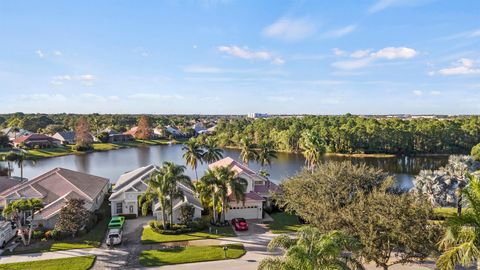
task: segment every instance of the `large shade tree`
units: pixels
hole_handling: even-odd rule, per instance
[[[84,227],[88,219],[88,217],[91,213],[85,208],[85,201],[82,199],[69,199],[64,207],[60,211],[58,220],[55,225],[55,229],[58,231],[71,234],[73,238],[78,234],[80,230]]]
[[[289,270],[300,269],[304,270],[335,269],[343,270],[354,269],[364,269],[361,263],[351,256],[348,256],[345,251],[356,251],[359,247],[355,238],[346,235],[338,231],[334,231],[324,234],[315,227],[305,226],[300,229],[294,238],[287,235],[280,235],[271,240],[268,246],[268,250],[273,251],[279,248],[283,250],[284,254],[282,257],[269,257],[261,261],[258,268],[260,270]]]

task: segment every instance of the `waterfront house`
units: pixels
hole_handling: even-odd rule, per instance
[[[10,127],[1,130],[0,133],[8,136],[10,141],[12,141],[19,137],[26,136],[34,133],[27,130],[14,127]]]
[[[146,192],[148,185],[148,181],[151,175],[158,171],[159,167],[152,165],[147,165],[121,175],[115,184],[109,199],[111,203],[111,212],[113,216],[118,215],[133,215],[137,217],[140,215],[138,201],[138,197]],[[175,199],[173,206],[173,211],[174,221],[178,223],[178,218],[180,214],[180,210],[182,206],[187,204],[192,205],[195,209],[194,218],[200,218],[203,208],[200,202],[196,196],[193,190],[179,183],[178,183],[176,187],[184,193],[184,199]],[[149,214],[153,215],[158,219],[162,220],[161,210],[160,206],[155,200],[149,209]]]
[[[65,206],[68,199],[83,199],[85,202],[85,208],[92,212],[98,209],[104,200],[105,195],[109,189],[109,180],[105,178],[62,168],[56,168],[34,178],[27,182],[23,182],[7,189],[0,193],[0,207],[4,207],[12,201],[20,199],[37,198],[43,200],[44,208],[36,213],[34,223],[37,225],[41,224],[46,228],[53,228],[58,219],[60,210]]]
[[[26,135],[23,136],[15,138],[12,143],[14,147],[26,146],[27,147],[32,148],[36,147],[43,148],[57,147],[61,145],[60,141],[59,140],[49,136],[41,134],[33,133],[34,134]]]
[[[263,219],[263,210],[271,205],[271,199],[272,193],[278,190],[278,186],[274,183],[250,169],[245,165],[229,157],[223,159],[209,165],[210,170],[219,167],[228,167],[235,172],[236,176],[246,179],[248,184],[245,193],[245,203],[241,201],[237,202],[233,194],[229,194],[229,207],[225,216],[228,221],[234,218],[257,219]]]
[[[106,130],[104,131],[108,133],[108,142],[110,143],[114,143],[129,142],[134,140],[134,138],[132,135],[128,134],[123,134],[116,131],[112,129],[108,130]]]
[[[63,144],[65,145],[68,144],[75,144],[75,132],[73,131],[61,131],[63,132],[58,132],[53,135],[52,137],[58,140]]]
[[[133,127],[129,130],[123,133],[125,135],[129,135],[135,138],[137,138],[138,134],[137,136],[138,130],[138,126],[135,126]],[[154,133],[153,129],[150,135],[150,138],[148,139],[154,139],[158,136]]]
[[[166,132],[176,138],[183,137],[185,137],[185,134],[179,130],[169,125],[168,124],[165,128]]]

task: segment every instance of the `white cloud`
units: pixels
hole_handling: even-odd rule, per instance
[[[184,97],[180,95],[176,94],[172,95],[167,94],[147,93],[137,93],[135,94],[130,95],[127,97],[131,99],[148,100],[175,100],[173,99],[179,100],[184,99]]]
[[[39,58],[44,58],[45,55],[42,50],[37,50],[35,53],[37,54]]]
[[[357,58],[362,58],[368,56],[371,50],[369,49],[365,49],[367,50],[359,50],[355,51],[350,54],[350,57]]]
[[[52,53],[56,56],[62,56],[63,55],[61,51],[57,50],[56,50]]]
[[[480,28],[479,30],[471,31],[473,32],[469,33],[468,37],[472,38],[476,37],[480,37]]]
[[[377,0],[377,2],[371,6],[368,10],[369,13],[374,13],[387,9],[387,8],[405,6],[415,6],[424,4],[429,2],[436,1],[434,0]]]
[[[382,49],[375,53],[372,53],[372,57],[381,58],[385,58],[390,60],[400,58],[407,59],[415,57],[418,53],[417,51],[411,48],[405,47],[388,47]]]
[[[439,74],[447,76],[450,75],[467,75],[480,74],[480,68],[476,68],[474,60],[466,58],[461,58],[455,63],[453,67],[441,69],[438,72]]]
[[[420,96],[423,95],[423,92],[420,90],[415,90],[411,92],[416,96]]]
[[[362,68],[367,66],[371,63],[372,59],[373,58],[364,58],[362,59],[356,60],[338,61],[333,63],[332,65],[337,68],[345,70],[350,70]]]
[[[280,65],[285,63],[285,62],[282,58],[274,56],[273,53],[266,51],[255,51],[251,50],[246,47],[240,48],[242,47],[234,46],[220,46],[216,49],[221,52],[229,55],[244,59],[251,60],[270,60],[274,64]]]
[[[355,25],[350,25],[340,28],[327,32],[322,35],[325,38],[338,38],[346,35],[352,32],[356,29],[357,26]]]
[[[349,54],[346,52],[335,48],[334,53],[338,56],[345,56],[347,55],[352,58],[356,58],[358,60],[347,60],[334,62],[332,65],[337,68],[347,70],[357,69],[365,67],[369,65],[375,61],[382,59],[390,60],[401,59],[407,59],[415,57],[418,53],[417,51],[411,48],[405,47],[387,47],[372,53],[370,49],[362,50],[358,50],[353,52]]]
[[[69,81],[76,81],[80,82],[84,85],[91,86],[96,79],[97,78],[93,75],[89,74],[85,74],[83,75],[76,75],[78,76],[66,75],[54,76],[51,81],[52,84],[57,85],[62,85],[64,82]]]
[[[333,48],[332,50],[334,54],[334,55],[338,56],[342,56],[346,54],[346,52],[338,48]]]
[[[263,29],[263,35],[268,37],[281,39],[287,41],[296,41],[301,40],[312,35],[315,31],[315,25],[306,18],[290,19],[292,18],[281,18],[272,24],[268,26]]]

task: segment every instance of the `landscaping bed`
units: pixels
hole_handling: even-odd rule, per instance
[[[141,252],[139,259],[140,264],[143,266],[156,266],[176,264],[191,263],[197,262],[221,260],[225,259],[224,254],[223,246],[187,246],[161,250],[146,250]],[[227,259],[237,259],[244,255],[246,252],[242,244],[228,244]]]
[[[96,256],[81,256],[79,257],[75,257],[58,259],[42,260],[38,260],[18,263],[0,264],[0,270],[17,270],[15,269],[22,270],[62,270],[66,269],[71,270],[85,270],[89,269],[93,266]]]
[[[298,230],[302,225],[297,216],[288,213],[282,212],[276,212],[269,215],[272,217],[274,221],[268,224],[268,226],[272,233],[277,234],[288,233],[298,231]]]

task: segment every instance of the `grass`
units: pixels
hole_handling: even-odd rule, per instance
[[[290,214],[283,212],[276,212],[278,213],[273,213],[270,215],[273,219],[274,221],[268,224],[269,229],[275,234],[279,234],[293,232],[297,231],[302,225],[298,219],[299,218],[295,215]]]
[[[0,270],[8,269],[11,270],[21,269],[22,270],[35,270],[39,269],[44,270],[61,270],[65,269],[74,270],[86,270],[91,268],[95,260],[95,256],[79,256],[81,257],[76,257],[57,259],[41,260],[25,262],[18,263],[0,264]]]
[[[189,263],[208,261],[223,260],[224,258],[224,253],[223,246],[188,246],[186,247],[180,247],[171,249],[159,250],[146,250],[141,252],[139,259],[140,264],[143,266],[156,266],[176,264]],[[235,259],[243,256],[246,252],[242,244],[229,244],[227,252],[227,259]]]
[[[110,219],[110,209],[107,203],[103,203],[100,209],[102,213],[103,217],[92,230],[87,233],[83,235],[73,239],[69,238],[62,240],[54,240],[40,241],[33,243],[29,246],[19,245],[12,253],[7,250],[3,253],[6,255],[46,252],[60,251],[63,250],[78,249],[99,247],[105,236],[107,229],[108,223]]]
[[[156,232],[149,227],[145,227],[142,233],[141,240],[143,244],[174,242],[187,241],[203,239],[215,239],[225,237],[231,237],[235,236],[235,234],[230,226],[226,227],[212,227],[212,235],[207,231],[197,232],[184,234],[172,235],[161,234]],[[214,234],[217,230],[218,234]]]
[[[435,219],[445,219],[451,217],[456,216],[457,212],[457,210],[456,208],[446,207],[438,207],[433,209],[434,211]]]

